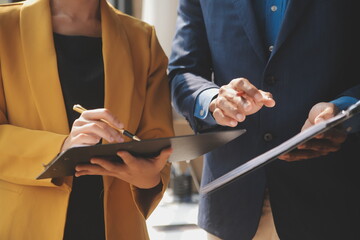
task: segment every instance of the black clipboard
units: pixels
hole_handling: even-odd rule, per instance
[[[178,136],[167,138],[162,138],[111,144],[105,144],[90,146],[84,146],[74,147],[69,149],[55,157],[49,164],[45,166],[45,170],[35,179],[53,178],[57,177],[70,176],[75,173],[75,166],[80,163],[88,163],[92,157],[101,157],[113,161],[122,161],[122,159],[115,154],[120,150],[124,150],[129,152],[135,156],[142,157],[153,157],[158,155],[161,150],[170,146],[174,149],[168,161],[170,162],[185,161],[192,160],[216,148],[229,142],[246,132],[244,129],[236,129],[238,130],[221,131],[192,135]]]
[[[252,159],[227,173],[204,186],[199,190],[200,194],[204,194],[209,193],[215,190],[228,184],[236,179],[240,178],[261,167],[275,160],[279,156],[288,152],[296,148],[297,146],[302,144],[319,134],[322,133],[352,117],[360,112],[360,100],[358,102],[350,106],[348,109],[341,112],[337,115],[332,118],[315,125],[299,133],[293,137],[274,148]]]

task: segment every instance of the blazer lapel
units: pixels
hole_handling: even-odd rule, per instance
[[[50,8],[48,0],[29,0],[24,2],[20,15],[20,31],[25,59],[26,71],[27,71],[30,84],[30,90],[34,98],[36,107],[44,129],[63,134],[68,134],[69,130],[63,97],[58,75],[56,55],[53,41],[53,37]]]
[[[101,0],[101,19],[103,47],[104,68],[105,76],[105,107],[109,109],[124,125],[125,128],[134,131],[134,129],[130,129],[128,128],[131,115],[131,109],[132,105],[130,101],[134,86],[134,77],[132,61],[130,50],[129,41],[124,27],[120,21],[115,9],[105,0]],[[115,179],[112,177],[104,177],[104,185],[108,190]],[[128,139],[124,138],[126,142]]]
[[[275,44],[272,56],[275,55],[276,52],[281,46],[294,29],[295,27],[301,19],[301,17],[303,14],[306,8],[311,1],[312,0],[302,0],[300,1],[290,0],[284,18],[278,37]]]
[[[111,110],[111,112],[115,114],[127,129],[131,113],[131,103],[130,101],[134,85],[134,77],[132,61],[130,50],[129,41],[123,25],[119,20],[119,17],[112,6],[108,4],[106,0],[101,0],[101,9],[103,49],[104,66],[105,76],[105,107]]]
[[[255,14],[251,0],[233,0],[239,16],[239,18],[242,23],[244,30],[246,33],[252,46],[260,59],[264,62],[266,61],[266,53],[264,48],[264,44],[260,37],[258,23],[257,25]]]
[[[53,41],[53,35],[49,0],[26,0],[20,15],[20,29],[25,58],[26,68],[29,78],[31,89],[39,115],[45,130],[49,130],[67,135],[69,131],[64,101],[58,74],[56,54]],[[103,50],[105,81],[105,107],[111,110],[125,126],[127,129],[131,113],[131,105],[130,101],[134,85],[134,77],[131,54],[129,44],[125,30],[120,21],[115,9],[104,0],[100,0],[101,11]],[[105,187],[110,187],[113,177],[104,178]]]

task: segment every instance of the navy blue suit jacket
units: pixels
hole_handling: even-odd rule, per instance
[[[360,99],[359,56],[359,41],[355,34],[359,29],[359,20],[355,11],[356,0],[290,0],[283,24],[271,55],[264,43],[256,22],[251,0],[180,0],[178,12],[177,28],[169,68],[173,105],[189,122],[195,133],[224,128],[214,128],[194,117],[195,100],[203,90],[228,84],[234,78],[245,77],[259,88],[272,93],[276,102],[275,108],[264,108],[237,126],[248,130],[246,134],[206,155],[201,184],[206,184],[254,157],[276,146],[298,133],[303,125],[312,106],[319,102],[330,101],[342,95],[350,96]],[[251,239],[257,230],[263,202],[264,189],[268,187],[277,232],[282,240],[293,239],[360,239],[358,228],[360,221],[360,176],[358,172],[360,160],[360,135],[355,133],[348,136],[340,151],[324,157],[289,163],[284,161],[278,160],[210,194],[201,196],[199,218],[199,225],[207,231],[227,240],[239,239],[244,240]],[[273,137],[264,139],[265,134]]]

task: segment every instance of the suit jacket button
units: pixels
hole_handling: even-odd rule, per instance
[[[265,133],[263,137],[263,139],[267,142],[271,142],[269,141],[273,140],[273,135],[270,133]]]

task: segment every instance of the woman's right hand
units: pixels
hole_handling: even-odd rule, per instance
[[[69,135],[64,142],[61,150],[62,152],[74,146],[93,145],[97,144],[101,139],[103,139],[110,143],[123,142],[124,140],[121,134],[116,130],[107,124],[101,121],[102,118],[115,126],[119,128],[124,128],[123,124],[119,122],[113,114],[107,109],[102,108],[102,109],[87,110],[82,113],[79,118],[74,121],[71,131]]]

